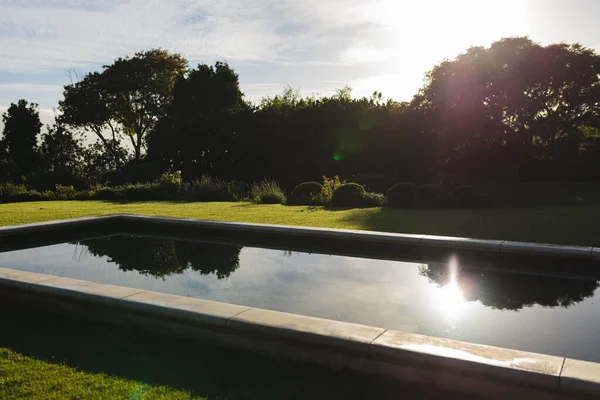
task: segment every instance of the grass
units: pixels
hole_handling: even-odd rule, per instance
[[[133,380],[124,379],[119,377],[110,377],[102,373],[97,374],[81,371],[62,364],[54,364],[23,355],[4,348],[0,352],[0,398],[6,399],[15,398],[61,399],[70,398],[106,399],[110,398],[114,399],[123,398],[187,399],[191,398],[190,392],[178,390],[163,386],[157,386],[141,384]]]
[[[124,329],[118,330],[98,324],[83,322],[64,317],[15,309],[1,308],[0,315],[3,324],[0,330],[0,394],[1,399],[228,399],[346,399],[367,398],[386,399],[449,398],[433,388],[395,383],[382,379],[333,371],[323,367],[278,361],[237,351],[221,349],[170,337]],[[51,336],[39,332],[52,332]]]
[[[74,201],[50,201],[42,202],[0,204],[0,225],[9,225],[68,218],[116,213],[130,213],[218,220],[373,230],[408,233],[419,233],[494,239],[529,241],[563,244],[600,246],[600,205],[558,207],[477,209],[473,210],[455,209],[408,209],[376,208],[340,210],[308,206],[261,205],[246,203],[143,202]]]

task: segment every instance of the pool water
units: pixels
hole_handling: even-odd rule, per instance
[[[596,304],[599,281],[594,277],[564,275],[558,276],[502,272],[500,268],[479,267],[471,263],[464,267],[458,257],[450,256],[446,262],[425,262],[421,263],[351,257],[228,245],[205,242],[191,242],[120,235],[97,239],[0,253],[0,267],[29,271],[237,304],[460,340],[600,362],[600,304]]]

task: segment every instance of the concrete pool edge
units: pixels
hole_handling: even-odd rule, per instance
[[[121,326],[154,331],[216,343],[223,346],[250,350],[275,357],[327,365],[334,368],[387,376],[403,381],[434,383],[449,389],[481,393],[487,396],[507,397],[506,390],[516,391],[517,396],[526,398],[537,393],[549,397],[563,398],[600,394],[600,364],[540,354],[481,345],[367,326],[198,299],[16,270],[0,268],[0,300],[13,304]]]
[[[332,239],[366,243],[381,243],[419,248],[434,248],[492,252],[539,256],[555,256],[594,260],[600,260],[600,247],[561,245],[529,242],[525,242],[430,235],[392,233],[384,232],[281,225],[202,220],[185,218],[151,216],[132,214],[113,214],[109,215],[42,222],[29,224],[0,227],[0,238],[61,229],[77,229],[96,226],[102,226],[107,229],[112,229],[114,233],[123,232],[135,225],[149,224],[155,226],[195,228],[213,230],[221,232],[254,233],[277,235],[289,237],[310,237],[314,239]]]

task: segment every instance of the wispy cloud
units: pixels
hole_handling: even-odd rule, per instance
[[[540,18],[536,12],[526,12],[528,7],[549,8],[530,0],[508,0],[501,2],[470,0],[145,0],[0,0],[0,82],[6,82],[2,74],[21,74],[21,82],[41,82],[34,77],[52,77],[52,83],[65,81],[64,72],[71,69],[83,71],[96,69],[118,57],[128,55],[140,50],[158,47],[181,53],[193,63],[225,59],[235,67],[244,85],[271,84],[282,87],[286,84],[327,92],[333,88],[322,82],[335,80],[362,85],[380,84],[364,91],[382,90],[407,99],[419,85],[424,72],[446,57],[453,57],[470,45],[485,45],[504,36],[530,34],[535,25],[530,18]],[[251,98],[264,92],[262,88],[249,86]],[[390,75],[395,81],[385,81]],[[38,93],[49,93],[41,89]]]

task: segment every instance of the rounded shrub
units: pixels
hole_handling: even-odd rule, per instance
[[[421,186],[416,190],[415,199],[417,205],[426,207],[439,206],[441,202],[443,191],[441,187],[437,185],[430,184]]]
[[[481,208],[491,207],[492,203],[491,198],[487,195],[482,193],[478,193],[476,199],[476,207]]]
[[[454,204],[455,206],[460,207],[468,208],[477,206],[478,199],[478,195],[474,187],[469,185],[462,185],[455,188],[452,195]]]
[[[363,196],[365,192],[363,187],[356,183],[347,183],[339,186],[333,193],[331,201],[331,205],[342,207],[358,207],[362,206],[363,202]]]
[[[319,203],[319,198],[323,190],[323,185],[317,182],[305,182],[296,186],[292,192],[288,201],[290,204],[307,205],[311,205]]]
[[[362,207],[379,207],[384,206],[386,202],[386,198],[383,194],[379,193],[365,192],[362,196]]]
[[[398,183],[392,186],[388,190],[387,197],[388,205],[395,207],[409,207],[414,205],[415,201],[415,195],[417,188],[416,184],[405,182],[401,183]]]

